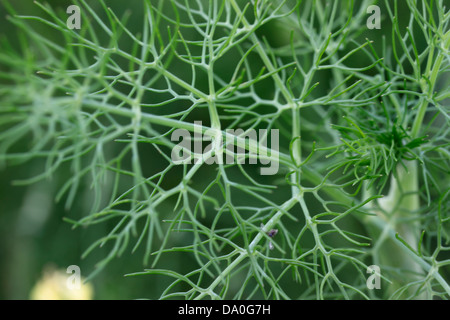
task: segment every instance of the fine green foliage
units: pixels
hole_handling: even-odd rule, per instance
[[[76,227],[104,224],[111,228],[86,250],[85,255],[101,250],[107,251],[91,278],[126,251],[143,253],[144,270],[129,270],[129,276],[171,278],[170,283],[156,298],[217,299],[429,299],[450,297],[449,214],[450,188],[449,116],[450,82],[450,12],[441,1],[381,1],[381,30],[368,30],[366,9],[375,1],[303,1],[175,0],[171,1],[143,1],[135,11],[121,13],[101,2],[78,1],[82,17],[82,30],[70,30],[66,25],[67,14],[39,1],[41,16],[24,16],[5,1],[10,20],[21,32],[17,46],[2,38],[0,54],[0,165],[9,166],[38,158],[46,161],[42,174],[16,184],[26,184],[70,171],[56,198],[65,201],[69,214],[66,220]],[[195,132],[195,121],[202,121],[201,132],[214,129],[226,137],[228,129],[243,129],[241,140],[252,129],[279,129],[280,149],[269,152],[268,159],[280,162],[277,175],[260,175],[260,163],[207,164],[218,150],[212,149],[202,156],[192,152],[193,164],[174,164],[170,155],[176,143],[170,139],[175,128]],[[79,200],[81,188],[91,188],[92,208],[80,219],[70,218],[70,208]],[[367,269],[373,263],[381,269],[381,290],[366,288]],[[190,262],[183,266],[173,266],[165,259],[177,254]],[[272,238],[266,233],[273,228],[279,231]],[[247,142],[248,151],[255,147]]]

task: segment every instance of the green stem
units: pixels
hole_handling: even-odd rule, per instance
[[[260,44],[260,42],[256,34],[252,33],[250,37],[254,44],[258,44],[255,49],[269,72],[274,74],[272,77],[276,85],[287,102],[292,112],[292,140],[300,136],[300,124],[299,105],[295,103],[291,94],[277,72],[275,67],[272,63],[265,50]],[[294,198],[300,191],[296,185],[297,185],[300,180],[300,173],[298,170],[295,174],[291,175],[290,179],[293,185],[292,188],[292,194]],[[301,148],[299,138],[294,143],[292,153],[296,163],[301,163]],[[243,14],[235,0],[230,0],[233,8],[238,16],[243,16]],[[242,22],[247,29],[251,27],[246,18],[242,17]]]
[[[437,58],[431,71],[431,75],[427,74],[423,76],[429,79],[429,83],[423,81],[422,85],[422,92],[426,94],[428,99],[432,99],[434,89],[439,73],[442,63],[447,55],[440,51]],[[419,137],[421,127],[429,104],[427,99],[423,98],[422,99],[418,109],[418,112],[414,121],[411,132],[411,136],[413,139]],[[444,46],[443,50],[448,50],[450,46],[450,30],[443,36],[443,42]],[[428,64],[432,63],[432,59],[428,59]]]
[[[250,244],[247,251],[241,251],[240,255],[231,263],[228,266],[210,285],[208,288],[198,295],[195,299],[199,300],[208,294],[212,296],[214,295],[214,290],[239,264],[250,255],[254,253],[255,248],[258,244],[263,238],[263,234],[274,227],[279,221],[284,214],[288,211],[298,202],[298,198],[291,198],[282,205],[279,211],[271,217],[264,227],[254,238]]]
[[[417,248],[419,235],[418,221],[412,220],[412,215],[417,214],[420,206],[419,202],[417,161],[411,161],[406,163],[407,170],[401,165],[398,166],[396,176],[392,175],[389,194],[385,198],[378,200],[379,208],[373,207],[378,216],[366,218],[369,233],[374,240],[373,250],[374,254],[374,263],[386,267],[400,269],[406,272],[401,275],[404,279],[394,279],[392,284],[388,287],[387,292],[390,296],[394,291],[406,284],[423,278],[423,267],[417,263],[414,253],[409,250],[405,250],[403,245],[394,235],[398,233],[401,238],[412,248]],[[411,287],[405,294],[413,294],[415,288]],[[425,298],[422,294],[415,298]]]

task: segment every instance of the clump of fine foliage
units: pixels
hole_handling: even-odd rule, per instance
[[[377,1],[381,9],[381,29],[367,29],[368,8],[374,1],[301,1],[175,0],[171,1],[143,1],[133,10],[119,13],[102,1],[79,1],[82,17],[82,30],[66,28],[66,12],[36,1],[43,14],[25,17],[8,3],[10,21],[20,29],[19,46],[13,46],[5,39],[1,42],[0,129],[0,163],[7,166],[39,158],[46,161],[41,175],[16,183],[29,183],[59,174],[63,168],[71,171],[56,198],[66,200],[67,218],[75,227],[106,223],[109,229],[85,253],[108,250],[92,277],[125,251],[143,252],[143,270],[128,270],[131,277],[169,277],[173,280],[156,298],[217,299],[379,299],[450,298],[449,219],[449,183],[450,13],[443,1]],[[279,129],[281,150],[269,152],[269,159],[280,160],[278,174],[260,175],[261,163],[206,164],[218,149],[202,155],[192,153],[193,164],[174,164],[170,156],[176,142],[170,140],[173,129],[195,130],[194,121],[202,121],[201,130],[215,129],[225,134],[227,129],[255,129]],[[70,209],[84,187],[91,188],[92,207],[81,219],[71,219]],[[381,290],[366,287],[367,267],[376,264],[381,269]],[[172,265],[169,258],[180,254],[188,263],[178,266]],[[279,230],[272,239],[266,233],[271,229]]]

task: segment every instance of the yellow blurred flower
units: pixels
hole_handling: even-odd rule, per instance
[[[91,300],[93,297],[93,287],[90,283],[84,284],[83,282],[83,278],[81,278],[79,288],[70,284],[69,286],[70,278],[74,276],[64,270],[57,270],[52,267],[45,269],[42,277],[31,290],[30,299],[35,300]]]

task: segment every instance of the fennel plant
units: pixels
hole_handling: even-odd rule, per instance
[[[143,270],[129,270],[128,276],[147,277],[163,276],[172,279],[156,298],[213,299],[448,299],[450,295],[449,218],[449,120],[450,12],[442,0],[368,1],[274,1],[204,0],[142,1],[125,11],[117,10],[115,1],[80,1],[81,30],[67,28],[65,8],[37,1],[41,14],[31,16],[22,14],[12,3],[2,2],[18,32],[18,41],[2,38],[0,53],[0,162],[4,167],[44,159],[45,166],[41,174],[13,183],[25,185],[63,173],[66,178],[56,198],[67,205],[66,220],[76,228],[104,224],[110,229],[87,248],[84,255],[106,250],[91,278],[128,250],[143,255]],[[225,137],[227,129],[244,129],[239,137],[248,152],[256,148],[245,136],[251,130],[280,130],[279,151],[269,144],[268,158],[280,164],[275,175],[260,175],[261,164],[250,164],[248,153],[234,163],[206,164],[207,160],[226,149],[224,143],[200,154],[191,151],[192,163],[176,164],[170,156],[178,142],[170,138],[176,128],[189,132],[214,130]],[[91,207],[79,220],[70,209],[86,188],[91,191]],[[381,7],[381,29],[367,29],[368,7],[374,4]],[[367,267],[373,265],[380,267],[381,289],[367,288]],[[180,256],[188,263],[178,266],[169,263],[173,256]]]

